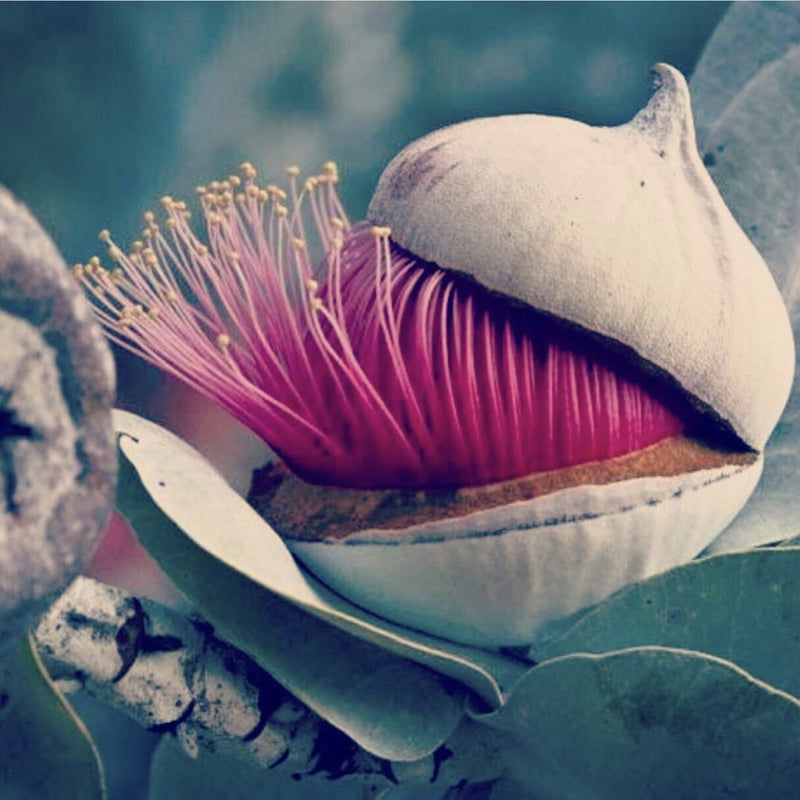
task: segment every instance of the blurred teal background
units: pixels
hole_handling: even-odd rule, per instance
[[[476,116],[524,112],[557,113],[604,125],[623,122],[643,104],[649,92],[648,67],[666,60],[688,73],[727,4],[695,2],[592,3],[370,3],[63,3],[2,4],[0,38],[4,62],[0,77],[0,180],[32,208],[70,262],[85,260],[100,249],[95,232],[108,227],[122,243],[136,238],[142,211],[164,193],[189,196],[197,183],[225,176],[243,160],[251,160],[264,172],[277,176],[292,162],[312,171],[330,157],[339,162],[350,216],[362,217],[381,168],[405,143],[439,126]],[[161,380],[124,362],[120,374],[120,397],[135,407]]]
[[[265,173],[279,177],[291,162],[313,171],[331,157],[340,164],[343,194],[353,219],[364,215],[372,188],[388,159],[411,139],[443,125],[476,116],[526,112],[566,115],[599,125],[625,122],[649,97],[649,66],[665,60],[688,74],[728,4],[699,2],[419,3],[64,3],[4,3],[0,9],[0,180],[28,204],[54,238],[68,262],[82,261],[101,249],[95,233],[109,227],[122,245],[138,235],[141,213],[162,194],[191,195],[195,184],[226,175],[243,160],[251,160]],[[113,800],[145,798],[147,760],[154,738],[96,708],[88,712],[104,752]],[[119,359],[120,405],[176,422],[175,405],[163,400],[176,390],[157,373],[129,358]],[[184,435],[191,437],[193,408],[184,397],[180,402]],[[219,438],[205,447],[219,450]]]

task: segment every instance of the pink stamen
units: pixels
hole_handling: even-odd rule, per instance
[[[361,224],[350,227],[334,187],[338,178],[333,164],[298,188],[295,169],[291,171],[290,191],[258,186],[254,168],[243,165],[244,181],[236,176],[199,190],[207,231],[207,245],[194,235],[185,205],[165,197],[166,233],[147,215],[143,240],[126,256],[105,232],[101,235],[118,267],[108,272],[96,258],[74,270],[95,300],[96,312],[111,339],[208,395],[263,438],[302,478],[327,485],[368,488],[478,485],[610,458],[638,450],[683,430],[681,419],[632,379],[612,368],[604,355],[563,334],[534,311],[511,308],[467,279],[416,258],[393,243],[388,230]],[[307,229],[325,252],[320,268],[313,268]]]

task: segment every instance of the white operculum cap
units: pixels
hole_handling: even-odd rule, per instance
[[[667,64],[655,67],[656,90],[649,104],[628,124],[610,128],[589,126],[572,120],[536,115],[509,116],[474,120],[437,131],[409,145],[387,165],[367,213],[371,220],[391,227],[393,241],[421,258],[472,277],[481,285],[599,335],[678,384],[698,406],[730,428],[747,446],[761,451],[785,404],[794,372],[794,346],[788,315],[768,268],[732,216],[705,169],[697,151],[688,89],[682,74]]]

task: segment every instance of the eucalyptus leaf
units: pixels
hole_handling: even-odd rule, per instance
[[[708,169],[735,217],[768,263],[791,311],[796,315],[800,292],[798,265],[800,253],[800,131],[800,37],[797,43],[782,56],[764,66],[740,91],[708,130],[702,145]]]
[[[800,736],[800,701],[755,679],[731,663],[701,653],[651,646],[595,655],[572,655],[532,668],[518,684],[507,705],[492,714],[474,716],[476,720],[496,730],[499,757],[505,759],[509,777],[519,784],[518,800],[617,800],[622,797],[653,800],[737,798],[743,800],[796,797],[800,780],[800,760],[796,757]]]
[[[796,340],[800,329],[800,10],[796,4],[757,4],[735,4],[715,34],[698,66],[692,85],[701,145],[709,171],[731,211],[770,265],[791,315]],[[796,377],[788,405],[766,448],[763,478],[750,501],[729,528],[708,549],[709,554],[783,540],[800,532],[800,492],[798,488],[800,469],[800,379]]]
[[[773,686],[800,698],[800,636],[800,547],[744,551],[700,559],[628,587],[581,615],[560,634],[539,642],[532,649],[532,656],[538,660],[550,659],[572,653],[600,653],[637,646],[656,645],[699,651],[730,661]]]
[[[102,800],[105,796],[102,769],[96,749],[86,729],[63,696],[48,677],[31,641],[22,636],[0,653],[0,784],[3,800]]]
[[[748,82],[767,64],[783,55],[796,44],[800,43],[800,5],[794,2],[772,2],[768,3],[733,3],[711,36],[693,73],[691,84],[697,135],[701,145],[705,140],[707,132]]]
[[[500,655],[454,645],[390,624],[361,610],[326,589],[300,569],[280,538],[196,451],[159,426],[125,412],[114,413],[121,453],[118,504],[146,547],[203,615],[217,627],[220,635],[250,655],[289,690],[369,750],[390,759],[413,760],[433,751],[455,727],[461,714],[461,696],[438,673],[449,675],[474,688],[491,706],[503,701],[502,687],[511,685],[526,667]]]

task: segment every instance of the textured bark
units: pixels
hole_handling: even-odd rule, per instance
[[[123,590],[80,576],[69,586],[39,622],[34,635],[44,662],[53,677],[68,691],[83,690],[134,719],[147,728],[174,733],[187,754],[196,757],[202,747],[269,770],[279,770],[298,780],[311,776],[350,781],[368,796],[377,798],[397,787],[424,787],[426,791],[440,786],[442,797],[487,797],[500,776],[495,743],[480,726],[465,720],[450,742],[429,756],[416,762],[390,762],[371,755],[297,700],[248,657],[214,636],[212,628],[202,620],[189,618],[155,603],[126,594]]]

